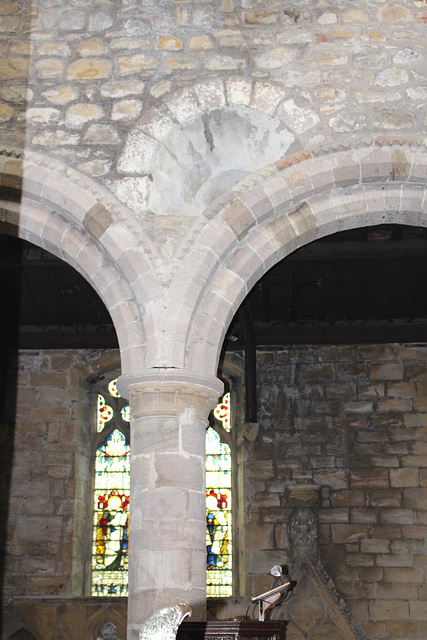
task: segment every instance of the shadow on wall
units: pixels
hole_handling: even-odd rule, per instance
[[[10,501],[10,495],[11,473],[13,461],[14,439],[16,419],[17,372],[17,359],[21,276],[20,267],[13,269],[9,269],[9,277],[7,291],[2,291],[2,301],[0,307],[0,470],[0,582],[3,586],[5,582],[5,564],[8,520]],[[0,247],[2,262],[7,261],[7,256],[16,251],[14,239],[6,235],[0,235]],[[2,601],[0,604],[0,630],[5,620]],[[27,635],[15,635],[17,639],[24,640]],[[28,634],[28,638],[33,637]]]
[[[8,639],[11,640],[35,640],[32,634],[25,630],[25,629],[21,629],[17,631]]]

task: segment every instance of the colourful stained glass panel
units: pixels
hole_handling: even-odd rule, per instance
[[[223,427],[226,431],[230,431],[231,427],[230,416],[230,393],[226,393],[223,397],[221,402],[215,407],[214,412],[214,417],[219,421],[220,421]]]
[[[128,405],[126,405],[122,407],[120,412],[122,420],[128,423],[130,422],[130,406]]]
[[[232,522],[231,469],[231,454],[230,447],[226,444],[221,442],[218,434],[213,428],[209,427],[206,433],[206,534],[207,556],[207,597],[232,596]]]
[[[92,570],[92,596],[128,596],[128,570],[129,510],[130,447],[126,442],[125,436],[118,430],[114,430],[103,445],[97,449],[95,459],[95,475],[93,537]]]
[[[121,397],[121,396],[117,388],[117,378],[114,379],[109,382],[108,386],[108,390],[111,396],[116,397]]]
[[[102,431],[106,423],[110,421],[113,417],[114,413],[112,407],[106,404],[105,399],[101,394],[98,394],[97,401],[97,431],[100,432]]]

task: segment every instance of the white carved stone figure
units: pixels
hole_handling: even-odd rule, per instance
[[[188,605],[182,603],[178,605],[164,608],[156,612],[146,620],[139,634],[139,640],[175,640],[178,629],[181,623],[187,616],[191,616],[192,611]]]

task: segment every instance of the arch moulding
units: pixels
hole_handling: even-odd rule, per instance
[[[214,375],[226,330],[244,297],[265,272],[299,247],[325,236],[348,229],[386,223],[427,226],[427,153],[425,147],[395,144],[383,140],[381,145],[377,144],[366,148],[334,151],[318,157],[307,151],[276,162],[276,172],[264,179],[255,176],[235,186],[233,196],[226,204],[205,212],[206,224],[182,268],[187,270],[191,263],[193,275],[187,294],[198,302],[189,311],[188,332],[185,336],[185,367],[194,372]],[[198,266],[194,258],[195,252],[207,256]]]
[[[121,349],[122,371],[127,372],[143,369],[146,364],[146,335],[151,332],[149,312],[142,318],[141,310],[146,301],[154,298],[158,295],[158,286],[152,266],[151,256],[155,256],[156,250],[146,237],[136,237],[125,224],[126,210],[108,191],[73,169],[71,178],[67,174],[69,168],[55,161],[55,168],[48,159],[34,154],[25,161],[11,154],[2,154],[0,158],[0,185],[20,196],[0,201],[0,232],[20,237],[52,253],[72,266],[92,285],[104,302],[113,320]]]

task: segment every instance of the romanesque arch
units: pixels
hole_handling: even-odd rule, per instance
[[[31,155],[25,162],[5,155],[0,157],[1,182],[4,186],[11,187],[20,194],[19,201],[6,200],[1,203],[1,231],[16,235],[42,247],[67,262],[86,278],[102,298],[113,320],[121,347],[123,371],[144,368],[146,346],[145,327],[149,322],[149,313],[145,313],[145,323],[142,319],[141,309],[147,300],[157,297],[156,280],[149,256],[155,254],[155,250],[141,231],[138,238],[124,222],[126,213],[118,202],[105,190],[88,179],[73,171],[71,179],[65,166],[55,162],[54,168],[48,159]]]
[[[346,229],[389,222],[416,225],[425,225],[425,180],[427,156],[418,146],[400,146],[383,140],[380,146],[329,153],[310,158],[294,166],[291,159],[284,159],[276,163],[277,173],[248,188],[244,183],[240,192],[227,204],[219,208],[200,236],[195,251],[209,256],[195,269],[195,253],[190,252],[187,259],[193,263],[192,298],[196,301],[186,345],[186,367],[214,372],[226,329],[241,301],[253,285],[268,269],[297,248],[320,237]],[[195,289],[203,279],[204,288]]]

